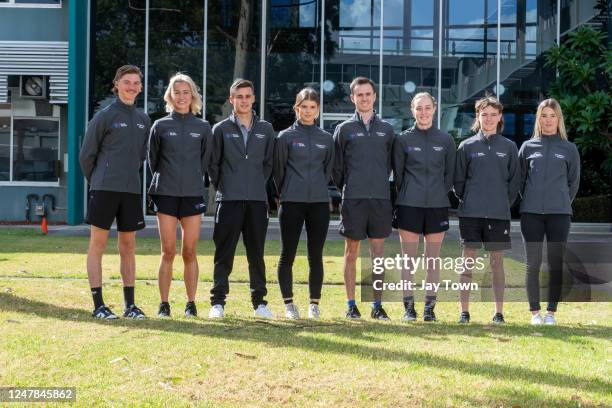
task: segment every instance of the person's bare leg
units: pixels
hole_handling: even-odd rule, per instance
[[[370,255],[372,260],[372,264],[374,264],[374,258],[380,258],[384,257],[384,244],[385,238],[369,238],[370,250]],[[382,290],[373,290],[374,301],[381,301],[382,297]],[[384,273],[379,275],[378,276],[384,281]]]
[[[92,225],[90,229],[90,238],[87,255],[87,271],[90,288],[98,288],[102,286],[102,257],[107,245],[109,231],[96,227]]]
[[[118,232],[118,249],[120,257],[120,271],[124,287],[134,287],[135,283],[135,240],[136,234],[135,230],[130,232]]]
[[[464,259],[464,263],[467,263],[472,266],[471,268],[465,267],[464,272],[460,276],[459,281],[462,288],[463,288],[464,284],[469,284],[472,280],[472,271],[475,260],[477,249],[465,247],[464,246],[462,255]],[[461,312],[469,312],[469,304],[470,290],[467,288],[470,286],[466,286],[467,289],[460,289],[460,296]],[[471,261],[466,262],[469,258]]]
[[[344,265],[344,279],[346,294],[348,300],[355,300],[356,272],[356,263],[359,255],[360,241],[347,238],[345,240]]]
[[[490,251],[490,263],[492,271],[492,278],[493,290],[495,305],[495,313],[503,313],[503,305],[505,285],[505,276],[503,263],[504,251]]]
[[[182,234],[182,246],[181,253],[184,265],[184,280],[188,302],[194,302],[196,295],[198,282],[199,272],[197,257],[197,244],[199,240],[200,232],[201,217],[199,214],[192,216],[181,218]]]
[[[408,268],[402,267],[402,280],[406,282],[414,282],[414,274],[416,273],[414,261],[417,256],[420,234],[405,230],[399,228],[399,233],[401,245],[402,257],[402,266],[408,266]],[[409,297],[413,297],[413,291],[406,288],[403,292],[404,298]],[[408,265],[404,265],[404,259],[409,258]]]
[[[177,218],[169,215],[163,214],[158,212],[157,216],[158,220],[158,226],[160,235],[161,249],[161,254],[158,272],[158,283],[161,301],[164,302],[168,302],[169,296],[169,292],[172,279],[173,269],[173,263],[176,253],[176,232]]]
[[[442,232],[438,233],[426,234],[424,238],[425,242],[425,253],[426,259],[432,259],[436,260],[427,263],[427,270],[426,279],[427,283],[439,283],[440,277],[439,263],[437,261],[439,257],[442,243],[445,233]],[[436,297],[437,293],[431,289],[427,291],[426,296],[430,297]]]

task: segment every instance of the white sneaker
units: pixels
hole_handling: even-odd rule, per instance
[[[535,314],[533,314],[531,320],[531,325],[541,325],[543,324],[543,320],[541,314],[539,313]]]
[[[320,319],[320,312],[319,305],[317,304],[311,303],[309,306],[308,314],[308,318],[311,319]]]
[[[547,313],[544,318],[544,324],[547,325],[556,325],[556,320],[553,314],[551,314]]]
[[[208,317],[212,319],[219,318],[223,318],[224,316],[224,308],[221,304],[217,304],[213,306],[212,306],[209,312]]]
[[[274,316],[270,310],[268,309],[266,305],[262,304],[260,304],[254,312],[254,316],[258,318],[272,319]]]
[[[300,317],[299,312],[297,307],[294,303],[290,303],[285,305],[286,312],[285,313],[285,317],[288,319],[295,320],[300,319]]]

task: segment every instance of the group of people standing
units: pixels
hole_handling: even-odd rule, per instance
[[[428,93],[417,93],[410,104],[416,125],[396,136],[393,127],[375,114],[376,88],[372,80],[360,76],[350,83],[350,98],[356,109],[354,116],[338,125],[333,136],[317,126],[320,98],[316,91],[307,87],[297,94],[294,107],[296,122],[276,136],[270,123],[258,118],[253,110],[255,91],[252,82],[238,78],[229,89],[230,116],[213,127],[198,117],[203,105],[195,82],[185,74],[173,75],[164,96],[168,115],[151,125],[148,117],[133,106],[142,88],[142,74],[136,66],[120,66],[112,83],[116,101],[96,114],[88,126],[80,155],[81,168],[90,185],[87,220],[91,227],[87,266],[96,319],[118,318],[104,303],[102,295],[101,261],[111,225],[116,218],[125,304],[124,317],[140,319],[146,316],[134,301],[135,263],[135,231],[144,228],[139,168],[146,157],[153,177],[148,191],[157,212],[162,254],[159,269],[160,317],[170,317],[169,292],[176,249],[176,224],[182,229],[181,251],[187,297],[185,316],[198,316],[195,301],[199,272],[196,251],[202,215],[205,211],[204,190],[206,173],[216,191],[213,240],[215,248],[209,318],[223,318],[236,248],[241,234],[246,249],[252,306],[256,317],[273,318],[265,298],[267,294],[264,249],[268,220],[266,181],[272,176],[278,192],[281,251],[277,273],[287,319],[301,318],[292,290],[292,269],[302,230],[306,227],[309,271],[309,318],[318,319],[324,274],[323,250],[329,226],[328,183],[332,179],[342,193],[340,233],[345,238],[344,271],[348,319],[361,318],[355,297],[356,267],[361,241],[368,238],[371,258],[384,257],[384,242],[394,227],[398,229],[403,255],[416,259],[421,234],[424,238],[424,254],[429,258],[438,258],[448,222],[449,191],[459,198],[458,217],[464,259],[473,259],[481,246],[490,254],[495,305],[494,323],[503,323],[504,268],[503,251],[510,248],[510,208],[520,194],[521,229],[527,254],[526,285],[533,324],[555,324],[555,314],[561,291],[564,250],[570,227],[571,203],[578,190],[580,162],[576,146],[568,140],[559,103],[549,98],[538,106],[533,137],[518,150],[516,144],[503,136],[503,106],[491,95],[478,100],[475,107],[474,136],[463,140],[456,150],[453,138],[433,125],[437,101]],[[544,237],[548,246],[549,279],[547,315],[540,315],[540,272]],[[404,291],[404,321],[418,320],[413,292]],[[378,320],[390,320],[382,305],[382,291],[375,291],[370,316]],[[435,322],[436,292],[427,291],[422,319]],[[460,291],[460,323],[469,323],[469,290]],[[434,263],[427,268],[426,282],[438,283],[440,272]],[[392,204],[388,178],[393,173],[398,198]],[[470,267],[460,277],[460,282],[471,282]],[[403,276],[412,280],[414,271],[408,270]]]

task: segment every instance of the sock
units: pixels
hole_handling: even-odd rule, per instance
[[[310,303],[311,304],[319,305],[317,304],[319,304],[319,300],[312,300],[311,298]]]
[[[94,309],[96,309],[104,304],[102,293],[102,288],[100,287],[96,287],[98,288],[91,288],[91,292],[93,299],[94,305]]]
[[[382,306],[382,301],[380,300],[375,300],[372,304],[373,308],[378,308]]]
[[[403,298],[403,302],[406,303],[410,302],[414,302],[414,296],[404,296]]]
[[[349,299],[347,302],[349,308],[352,307],[356,306],[356,303],[354,299]]]
[[[425,299],[425,304],[428,305],[436,302],[436,296],[426,296]]]
[[[126,308],[128,308],[133,305],[134,305],[134,287],[124,286],[123,289],[125,305]]]
[[[284,299],[284,304],[287,305],[293,303],[293,299],[291,298],[287,299]]]

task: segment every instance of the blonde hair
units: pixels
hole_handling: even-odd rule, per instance
[[[554,112],[558,119],[558,133],[562,139],[567,140],[567,134],[566,129],[564,123],[564,119],[563,115],[562,110],[559,103],[556,99],[550,98],[542,101],[538,106],[536,116],[534,129],[533,133],[532,138],[541,138],[542,132],[540,124],[540,119],[543,112],[544,108],[551,108]]]
[[[502,133],[504,125],[503,114],[503,106],[498,99],[494,97],[489,95],[482,98],[478,100],[475,104],[475,119],[472,125],[471,130],[479,132],[481,128],[479,118],[479,113],[488,107],[492,107],[499,111],[501,117],[499,122],[497,126],[497,133]]]
[[[202,99],[199,93],[199,89],[193,80],[187,74],[178,73],[171,77],[167,88],[164,95],[164,100],[166,103],[166,107],[165,105],[166,112],[173,112],[175,109],[172,98],[173,88],[176,83],[181,82],[187,83],[189,86],[191,91],[192,99],[190,107],[190,111],[194,114],[199,114],[202,109]]]
[[[417,100],[426,97],[430,99],[434,108],[434,110],[437,106],[436,100],[435,99],[430,93],[426,92],[421,92],[414,95],[414,96],[411,101],[411,110],[414,109]]]
[[[297,118],[298,111],[297,113],[299,107],[303,102],[307,100],[312,101],[316,103],[318,108],[320,104],[320,98],[318,93],[312,88],[308,87],[303,89],[296,95],[296,99],[293,108]]]

